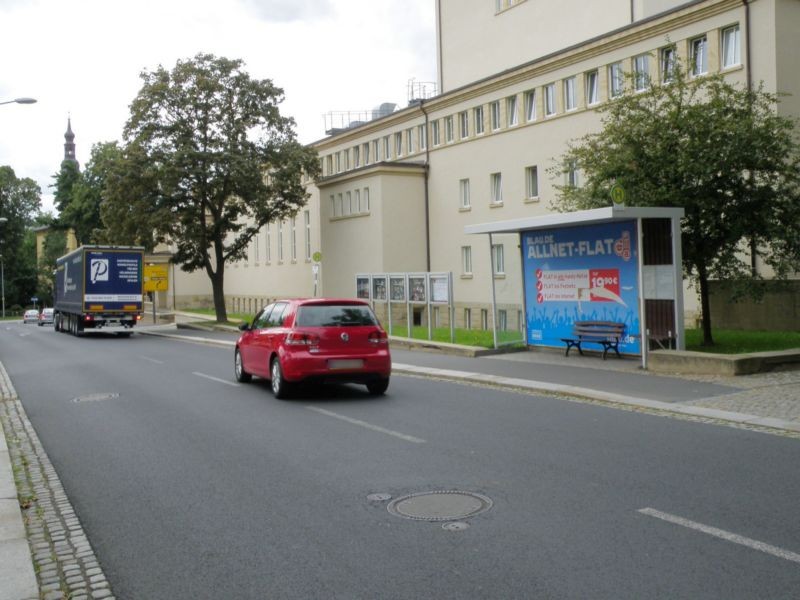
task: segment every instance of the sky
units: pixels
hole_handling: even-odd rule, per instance
[[[252,79],[270,79],[286,93],[280,112],[295,119],[298,139],[305,144],[325,137],[325,114],[334,111],[367,111],[386,101],[406,106],[408,81],[436,82],[435,0],[140,0],[128,3],[118,0],[0,0],[0,102],[26,96],[38,99],[36,105],[8,104],[0,106],[0,165],[10,165],[18,177],[32,177],[42,189],[42,210],[53,210],[52,185],[64,155],[64,134],[70,117],[80,164],[88,162],[93,144],[122,139],[122,131],[129,114],[129,105],[141,87],[140,73],[161,67],[171,70],[176,63],[203,52],[243,61]]]

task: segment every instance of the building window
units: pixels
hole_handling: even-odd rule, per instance
[[[297,247],[296,240],[297,242],[296,231],[296,217],[292,217],[291,222],[291,231],[290,235],[291,243],[291,259],[294,263],[297,259]]]
[[[467,111],[462,111],[464,112],[459,113],[460,135],[461,140],[469,136],[469,116]]]
[[[329,175],[333,174],[333,156],[329,154],[326,158],[326,174]]]
[[[470,184],[469,179],[461,179],[459,182],[459,186],[460,208],[467,209],[471,207],[470,190]]]
[[[502,177],[501,173],[494,173],[490,175],[491,197],[491,204],[502,204],[503,200],[502,189]]]
[[[525,169],[526,183],[526,198],[531,199],[538,198],[539,194],[538,174],[538,170],[537,166],[530,166]]]
[[[471,275],[473,271],[472,270],[472,259],[471,246],[461,246],[462,268],[462,275]]]
[[[439,122],[440,121],[436,120],[431,122],[431,131],[433,146],[437,146],[441,143],[440,138],[440,129]]]
[[[339,193],[336,198],[336,202],[334,212],[334,216],[343,216],[343,194]]]
[[[336,173],[340,173],[341,171],[341,154],[342,153],[338,152],[335,155],[335,167]]]
[[[268,223],[265,227],[265,261],[268,265],[271,261],[271,238],[270,227]]]
[[[350,167],[350,150],[346,150],[342,152],[344,161],[344,169],[349,171]]]
[[[365,143],[364,145],[363,143],[363,154],[364,164],[367,165],[370,163],[370,147],[369,143]]]
[[[490,104],[491,126],[492,130],[498,130],[500,127],[500,101],[495,101]]]
[[[661,79],[662,83],[669,83],[674,80],[676,64],[676,49],[672,46],[661,48],[660,55],[660,59]]]
[[[498,324],[497,329],[500,331],[507,331],[508,325],[507,310],[503,309],[498,309]]]
[[[363,191],[362,201],[363,203],[363,211],[367,213],[370,209],[370,201],[369,188],[364,188]]]
[[[373,148],[375,160],[376,162],[380,162],[381,160],[380,148],[380,144],[378,140],[374,140],[372,144],[373,144]]]
[[[383,136],[383,155],[385,160],[390,160],[391,156],[390,136]]]
[[[413,128],[406,129],[406,150],[407,154],[413,153],[413,149],[414,145],[413,142],[414,132]]]
[[[566,173],[566,185],[570,187],[579,187],[579,170],[578,166],[577,161],[571,160],[567,162],[565,171]]]
[[[483,106],[479,106],[474,108],[474,113],[475,131],[476,135],[480,135],[484,133],[484,111]]]
[[[472,310],[469,308],[465,308],[464,311],[464,328],[470,330],[468,329],[472,329]]]
[[[545,116],[553,116],[556,112],[555,84],[549,84],[544,87],[545,105]]]
[[[311,258],[311,230],[310,215],[310,211],[304,211],[304,221],[305,243],[305,260],[310,262]]]
[[[395,148],[395,156],[399,157],[403,155],[402,137],[402,133],[399,132],[394,134]]]
[[[259,245],[259,236],[255,235],[253,238],[253,251],[254,263],[258,266],[260,258]]]
[[[419,125],[418,128],[418,141],[419,148],[422,152],[427,149],[427,138],[425,129],[425,125]]]
[[[354,167],[357,168],[360,166],[360,148],[361,147],[357,146],[353,148],[353,159]]]
[[[354,191],[353,210],[356,214],[362,212],[361,207],[361,196],[360,191],[361,190],[357,189]]]
[[[504,246],[501,244],[493,244],[492,247],[492,266],[494,275],[501,275],[505,274],[504,261]]]
[[[643,91],[647,89],[650,80],[649,75],[649,56],[646,54],[636,56],[633,60],[634,64],[634,89],[637,91]]]
[[[517,106],[517,95],[506,98],[507,122],[507,126],[510,127],[517,125],[518,121]]]
[[[599,103],[599,76],[598,71],[592,71],[586,74],[586,101],[589,106]]]
[[[693,76],[697,76],[705,74],[708,72],[708,45],[706,35],[691,41],[690,44],[690,55],[691,73]]]
[[[277,258],[279,263],[283,263],[283,225],[282,221],[278,221],[277,226]],[[341,194],[338,196],[341,197]]]
[[[524,96],[525,110],[525,118],[528,122],[536,120],[536,97],[534,89],[529,91],[525,92]]]
[[[488,310],[486,309],[481,309],[481,329],[486,330],[490,329],[489,328],[488,323]]]
[[[722,44],[723,68],[730,68],[741,64],[740,47],[740,34],[739,25],[724,29],[722,33]]]
[[[610,96],[614,98],[621,96],[624,89],[624,73],[621,61],[610,65],[609,68],[609,74]]]
[[[453,116],[449,116],[445,118],[445,139],[447,143],[453,142],[454,137]]]
[[[576,87],[576,77],[571,77],[564,80],[564,98],[565,110],[568,111],[573,110],[577,108]]]

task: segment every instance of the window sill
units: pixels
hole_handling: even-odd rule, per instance
[[[462,206],[460,207],[459,208],[459,212],[469,212],[473,209],[472,208],[471,206]]]
[[[540,201],[540,197],[538,196],[534,196],[536,197],[529,197],[524,199],[523,202],[526,204],[532,204],[539,203]]]
[[[503,207],[503,202],[501,201],[497,202],[490,202],[489,205],[490,208],[498,208]]]
[[[504,279],[506,278],[506,274],[504,273],[495,273],[494,275],[494,279]]]
[[[463,273],[460,275],[460,279],[465,280],[469,280],[473,279],[473,274],[471,273]]]

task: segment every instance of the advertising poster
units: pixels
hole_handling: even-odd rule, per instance
[[[377,301],[386,301],[387,298],[386,293],[386,277],[373,277],[373,299]]]
[[[424,276],[420,277],[408,277],[409,285],[409,292],[410,296],[409,299],[411,302],[422,303],[426,302],[426,285],[425,280],[427,279]]]
[[[143,293],[142,252],[102,251],[86,251],[86,259],[84,267],[84,310],[88,310],[92,307],[99,306],[106,310],[117,310],[138,311],[142,310]]]
[[[370,300],[370,286],[369,277],[356,277],[357,298],[366,300]]]
[[[405,285],[405,277],[390,277],[390,286],[391,302],[405,302],[406,298]]]
[[[590,225],[523,232],[522,239],[528,335],[528,344],[558,347],[565,347],[562,338],[571,338],[574,321],[606,321],[621,322],[626,325],[626,338],[619,346],[620,353],[641,354],[640,333],[637,261],[638,249],[635,220],[597,225]]]
[[[449,303],[449,284],[447,276],[430,276],[431,302],[436,303]]]

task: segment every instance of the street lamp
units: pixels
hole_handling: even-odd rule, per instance
[[[4,101],[0,102],[0,104],[8,104],[12,103],[25,104],[32,104],[37,102],[36,98],[25,97],[21,97],[12,100]]]
[[[5,319],[5,304],[4,281],[4,260],[2,254],[0,254],[0,287],[2,295],[2,318]],[[0,217],[0,225],[4,225],[9,220],[5,217]]]

